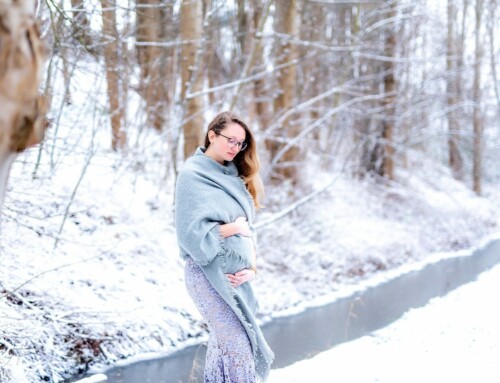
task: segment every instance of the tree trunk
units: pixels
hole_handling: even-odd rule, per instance
[[[73,11],[72,25],[73,29],[73,37],[86,47],[88,47],[93,43],[89,34],[89,20],[86,12],[84,0],[71,0],[71,4]]]
[[[490,43],[489,47],[490,49],[490,64],[494,90],[497,102],[497,106],[500,111],[500,92],[497,73],[497,68],[498,68],[496,51],[495,44],[495,36],[499,36],[495,34],[496,23],[498,22],[497,9],[499,4],[496,0],[491,0],[489,10],[489,21],[487,26]]]
[[[186,94],[198,92],[202,89],[203,79],[200,66],[199,57],[201,42],[203,35],[203,5],[202,0],[183,0],[181,5],[180,32],[181,40],[185,43],[182,45],[180,62],[181,68],[181,94],[180,98],[183,103],[185,108],[183,129],[184,137],[184,158],[190,156],[202,142],[203,136],[203,129],[204,119],[202,114],[203,108],[203,96],[198,96],[186,99]]]
[[[456,78],[455,87],[457,94],[457,102],[461,103],[464,99],[464,78],[463,80],[465,54],[464,51],[467,32],[467,16],[469,4],[469,0],[463,0],[462,14],[460,30],[459,39],[459,43],[456,44],[457,60],[457,68],[458,72]]]
[[[355,58],[353,77],[358,85],[365,89],[365,93],[373,95],[379,95],[380,99],[373,99],[365,103],[364,107],[369,110],[383,107],[381,115],[371,112],[365,114],[359,121],[359,126],[361,158],[360,175],[362,176],[368,173],[374,173],[381,176],[385,176],[389,166],[386,160],[387,155],[386,150],[392,142],[393,114],[391,97],[382,94],[394,87],[394,79],[390,63],[386,62],[393,56],[391,44],[393,43],[390,30],[394,24],[394,20],[388,21],[389,15],[394,7],[391,1],[390,8],[382,7],[377,3],[364,4],[357,7],[354,25],[355,30],[359,30],[357,43],[360,47],[361,53],[377,52],[379,55],[386,56],[387,60],[369,59],[363,57]]]
[[[268,82],[265,78],[255,79],[253,83],[254,103],[256,119],[261,130],[268,127],[270,123],[271,115],[270,101],[271,97],[266,86]],[[260,0],[253,0],[254,7],[253,20],[254,31],[258,31],[260,25],[262,25],[262,18],[267,17],[268,9],[262,4]],[[255,43],[255,53],[254,68],[258,71],[264,70],[264,65],[263,56],[264,48],[262,44],[260,33],[255,33],[255,39],[259,39]]]
[[[276,3],[277,20],[277,31],[287,36],[286,41],[280,43],[276,53],[277,61],[277,65],[289,64],[298,58],[298,49],[295,43],[289,40],[295,38],[300,38],[301,5],[301,0],[291,0],[287,2],[281,1]],[[279,93],[274,102],[275,113],[281,114],[285,112],[293,106],[296,97],[297,77],[297,68],[296,64],[290,64],[277,72]],[[295,161],[298,161],[299,154],[299,150],[297,146],[293,146],[284,154],[276,170],[276,175],[289,179],[295,184],[297,181],[297,170]],[[287,137],[291,139],[300,133],[300,129],[290,123],[290,119],[283,121],[283,136]],[[272,157],[274,156],[279,146],[271,143],[270,148]]]
[[[11,165],[18,153],[40,142],[43,138],[46,127],[45,113],[48,107],[48,101],[39,94],[38,89],[42,77],[43,63],[46,53],[46,48],[41,39],[35,20],[35,0],[27,0],[23,2],[0,2],[0,103],[2,110],[0,114],[0,207],[5,195],[7,180]]]
[[[300,68],[302,81],[299,86],[298,98],[298,102],[312,98],[320,94],[326,87],[324,86],[330,82],[330,67],[333,66],[329,56],[324,56],[328,64],[325,66],[322,59],[319,63],[315,60],[307,60]],[[302,11],[302,19],[301,32],[300,37],[301,41],[314,42],[324,42],[326,22],[325,18],[327,11],[323,5],[314,2],[304,3]],[[320,150],[324,150],[328,140],[330,131],[334,131],[334,124],[328,124],[328,128],[318,129],[311,133],[311,136]],[[302,120],[308,124],[318,120],[321,116],[320,110],[324,110],[325,102],[319,101],[304,114]],[[319,53],[317,47],[300,47],[301,55],[305,56]],[[340,45],[334,36],[326,41],[331,44]],[[337,24],[340,31],[343,27],[341,22]],[[335,7],[335,11],[344,7],[341,5]]]
[[[251,72],[253,70],[256,63],[262,56],[263,52],[262,39],[261,37],[267,17],[268,17],[271,1],[269,0],[261,6],[255,4],[256,8],[255,8],[253,21],[255,26],[255,29],[252,34],[248,33],[249,44],[245,44],[249,47],[245,48],[248,53],[244,66],[240,73],[240,82],[235,87],[231,103],[230,109],[235,109],[238,99],[241,94],[242,82]]]
[[[160,67],[161,75],[169,82],[165,82],[165,86],[167,93],[165,98],[168,102],[168,106],[170,107],[175,94],[176,85],[176,81],[172,80],[176,78],[176,67],[175,63],[177,59],[177,48],[173,47],[164,47],[161,55],[162,59]],[[172,2],[168,2],[161,10],[162,17],[161,18],[162,28],[160,38],[161,41],[174,41],[178,36],[177,26],[175,22],[174,10],[175,4]]]
[[[395,74],[396,64],[391,59],[396,57],[396,34],[395,23],[397,4],[397,0],[390,3],[391,10],[387,13],[387,19],[394,19],[386,32],[384,55],[387,59],[384,63],[384,92],[386,95],[383,101],[385,115],[382,124],[383,153],[382,156],[382,175],[390,180],[394,180],[394,146],[395,112],[395,102],[396,98],[395,93]]]
[[[106,71],[107,89],[109,104],[112,133],[112,150],[124,149],[127,141],[125,129],[122,125],[124,113],[123,100],[121,96],[122,88],[120,82],[118,60],[119,45],[118,40],[118,34],[116,28],[116,18],[115,3],[110,0],[101,0],[103,27],[103,34],[104,54]]]
[[[137,19],[136,38],[138,42],[147,45],[137,47],[137,54],[140,67],[140,91],[146,103],[147,125],[153,127],[158,130],[162,130],[165,119],[165,112],[168,101],[168,94],[165,74],[166,64],[165,49],[156,45],[160,40],[162,33],[162,13],[159,6],[161,5],[158,0],[137,0]]]
[[[360,116],[352,121],[353,133],[353,143],[355,147],[359,148],[359,154],[356,159],[357,163],[353,170],[352,174],[358,177],[362,177],[367,173],[368,159],[368,147],[366,137],[368,134],[368,125],[369,119],[365,116]],[[346,40],[348,40],[350,46],[360,46],[361,16],[361,4],[353,4],[351,7],[349,23],[349,30],[347,33]],[[361,58],[359,56],[351,54],[349,65],[347,66],[347,70],[349,70],[348,78],[353,82],[358,78],[363,67],[360,62]]]
[[[247,0],[237,0],[237,6],[238,32],[237,39],[239,47],[239,62],[238,71],[242,69],[244,65],[244,58],[248,55],[249,47],[249,42],[251,38],[250,31],[250,20],[253,19],[251,13],[249,16],[246,7]]]
[[[452,171],[454,178],[459,180],[463,178],[462,161],[459,148],[460,140],[458,121],[456,116],[457,92],[455,77],[458,71],[457,64],[456,37],[456,29],[455,22],[457,14],[454,0],[448,0],[447,11],[447,47],[446,64],[447,72],[446,77],[448,114],[447,112],[448,128],[448,151],[449,165]]]
[[[482,147],[483,133],[481,109],[481,62],[483,54],[482,49],[481,32],[482,16],[483,0],[476,0],[475,17],[475,56],[474,69],[473,92],[474,109],[473,114],[473,128],[474,132],[473,139],[473,189],[477,195],[481,195],[482,165]]]

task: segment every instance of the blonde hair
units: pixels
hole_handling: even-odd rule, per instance
[[[229,123],[236,123],[242,127],[245,131],[246,135],[245,142],[248,144],[245,150],[239,152],[235,157],[233,161],[237,168],[240,175],[243,179],[246,187],[253,199],[254,204],[256,208],[261,208],[260,200],[264,197],[264,189],[262,180],[259,173],[260,167],[260,163],[256,146],[256,142],[248,126],[234,113],[227,111],[217,115],[209,124],[205,138],[205,148],[208,148],[210,144],[208,133],[212,130],[215,134],[220,134]]]

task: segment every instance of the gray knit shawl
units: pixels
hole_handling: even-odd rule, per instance
[[[251,343],[254,356],[257,375],[262,382],[266,380],[274,357],[273,353],[267,344],[255,318],[257,303],[251,284],[247,282],[233,289],[224,273],[234,273],[243,269],[250,268],[252,264],[252,254],[256,239],[255,232],[252,224],[255,213],[253,201],[242,180],[234,163],[228,161],[224,166],[204,154],[205,148],[198,148],[193,156],[186,160],[177,178],[175,200],[175,223],[178,242],[182,258],[191,257],[202,269],[210,283],[235,313],[245,328]],[[219,225],[232,222],[239,216],[247,217],[253,235],[249,237],[237,235],[224,238],[220,235]]]

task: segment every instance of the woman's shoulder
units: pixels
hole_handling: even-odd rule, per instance
[[[197,157],[191,157],[186,160],[181,168],[177,177],[177,183],[187,184],[191,184],[195,183],[197,184],[206,182],[208,175],[209,171],[204,167],[203,163]]]
[[[182,183],[190,182],[195,180],[198,173],[195,166],[194,168],[190,163],[186,162],[182,167],[178,174],[176,182],[177,184]]]
[[[179,172],[179,175],[184,174],[192,174],[197,172],[201,170],[202,165],[198,157],[199,156],[191,156],[185,160]]]

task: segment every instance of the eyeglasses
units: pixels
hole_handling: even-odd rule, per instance
[[[231,147],[235,147],[235,146],[239,147],[239,151],[242,151],[246,149],[247,147],[247,143],[244,141],[239,142],[239,141],[234,138],[228,137],[220,133],[215,133],[226,138],[229,146]]]

